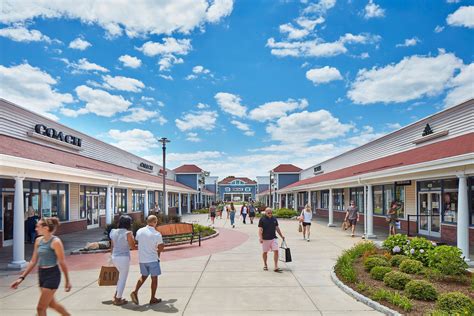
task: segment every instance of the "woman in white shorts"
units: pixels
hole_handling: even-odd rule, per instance
[[[300,214],[300,217],[302,221],[303,229],[302,231],[304,240],[310,241],[310,230],[312,218],[312,211],[309,205],[310,204],[307,204]],[[307,235],[307,240],[306,238]]]

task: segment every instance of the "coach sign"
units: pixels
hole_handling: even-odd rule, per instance
[[[153,172],[154,166],[143,162],[140,162],[139,166],[138,164],[138,169],[144,171],[149,172]]]
[[[53,128],[48,127],[43,124],[36,124],[34,129],[34,133],[29,131],[28,135],[34,137],[46,140],[77,149],[81,148],[82,144],[81,138],[67,134],[61,131],[59,131]]]

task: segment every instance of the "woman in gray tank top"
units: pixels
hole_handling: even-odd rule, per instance
[[[56,218],[43,218],[37,223],[36,228],[38,235],[43,237],[38,237],[35,242],[32,258],[27,267],[18,279],[11,284],[11,288],[16,289],[37,264],[39,267],[38,272],[41,295],[37,307],[37,315],[41,316],[46,315],[46,311],[49,306],[62,315],[70,315],[63,306],[56,301],[54,295],[59,286],[61,279],[60,266],[66,280],[65,287],[65,291],[68,292],[71,290],[71,285],[69,280],[68,271],[65,261],[64,249],[61,240],[57,237],[53,235],[59,225],[59,220]]]
[[[113,300],[113,305],[123,305],[128,302],[123,298],[123,294],[130,267],[130,250],[135,248],[135,241],[131,231],[132,219],[129,215],[122,215],[119,220],[118,227],[117,229],[112,229],[110,233],[111,245],[112,248],[111,255],[112,262],[119,272],[119,277],[115,294]]]

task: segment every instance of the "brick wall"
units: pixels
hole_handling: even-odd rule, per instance
[[[134,221],[144,222],[143,212],[131,212],[133,213],[128,213],[125,215],[129,215],[133,220]],[[100,216],[99,221],[100,228],[101,227],[105,227],[106,225],[106,223],[105,216]],[[118,220],[120,216],[117,214],[115,214],[114,217],[114,221],[116,221]]]
[[[456,244],[457,236],[457,227],[453,225],[443,225],[442,223],[441,228],[441,240],[449,244]],[[470,245],[474,245],[474,228],[470,228],[469,231],[469,243]]]
[[[77,221],[73,221],[69,222],[61,223],[56,233],[54,234],[59,235],[86,230],[87,228],[87,220],[81,220]]]

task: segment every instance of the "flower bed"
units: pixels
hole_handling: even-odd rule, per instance
[[[384,245],[385,249],[377,249],[372,242],[361,243],[346,251],[338,258],[335,268],[335,273],[339,279],[354,290],[386,306],[403,314],[422,315],[428,315],[432,313],[436,315],[474,315],[474,276],[465,270],[466,266],[460,255],[459,251],[456,247],[446,246],[437,247],[425,239],[418,237],[414,241],[402,236],[396,236],[388,240]]]

